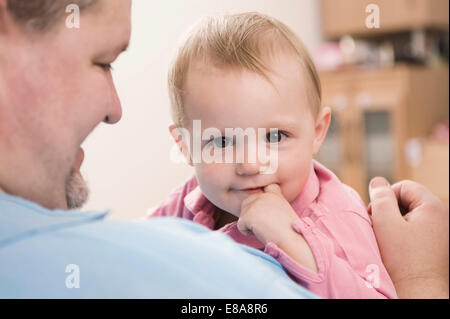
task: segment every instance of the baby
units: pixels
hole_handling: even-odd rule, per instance
[[[262,250],[280,262],[293,280],[323,298],[397,298],[395,289],[382,263],[377,244],[365,206],[355,191],[340,182],[333,173],[312,158],[317,154],[327,132],[331,115],[329,107],[321,107],[321,89],[319,79],[310,57],[298,37],[285,24],[257,12],[205,18],[191,29],[182,43],[169,73],[169,86],[174,124],[170,126],[170,131],[187,161],[195,170],[195,175],[171,194],[162,205],[149,211],[149,216],[174,216],[188,219],[228,235],[237,242]],[[269,170],[262,156],[253,156],[257,149],[259,154],[270,152],[270,159],[277,159]],[[246,130],[242,140],[238,134],[230,136],[230,128]],[[223,161],[231,153],[232,161]],[[196,139],[200,141],[195,152]],[[204,129],[210,129],[206,135]]]

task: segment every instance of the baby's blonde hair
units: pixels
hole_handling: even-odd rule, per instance
[[[175,124],[181,127],[184,123],[183,88],[191,64],[195,61],[201,61],[221,67],[240,68],[257,73],[270,81],[269,75],[271,71],[267,64],[267,59],[269,55],[284,49],[298,59],[300,66],[308,79],[308,101],[314,116],[317,116],[321,106],[321,84],[314,63],[298,36],[288,27],[283,23],[273,18],[259,13],[249,12],[250,13],[229,14],[205,17],[191,28],[184,37],[169,71],[168,83],[172,115]]]

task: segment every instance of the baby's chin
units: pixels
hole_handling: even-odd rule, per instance
[[[240,191],[230,190],[225,198],[222,198],[220,203],[213,203],[214,205],[225,212],[226,212],[239,218],[240,216],[241,211],[242,203],[245,199],[246,198],[251,195],[245,192]]]
[[[218,204],[213,203],[214,205],[219,211],[227,213],[239,218],[240,214],[240,205],[233,206],[229,205],[225,205],[222,203],[216,203]]]

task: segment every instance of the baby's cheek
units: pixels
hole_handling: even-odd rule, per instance
[[[213,163],[209,164],[203,163],[195,166],[196,174],[198,180],[200,184],[203,191],[215,197],[219,196],[216,193],[223,191],[226,187],[228,173],[226,172],[224,166],[218,163]]]
[[[224,210],[232,213],[236,213],[240,206],[240,203],[235,202],[236,198],[230,196],[229,188],[233,185],[231,180],[233,172],[229,169],[231,165],[227,165],[218,163],[216,164],[200,164],[195,167],[196,175],[203,193],[214,205]]]
[[[295,199],[301,191],[309,175],[311,167],[312,160],[311,155],[307,156],[299,154],[292,154],[292,156],[287,156],[283,158],[280,158],[280,164],[277,173],[277,178],[280,184],[283,195],[289,202]]]

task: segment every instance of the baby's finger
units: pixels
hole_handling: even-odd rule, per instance
[[[252,234],[252,231],[248,228],[247,223],[246,223],[244,218],[239,218],[239,219],[237,223],[237,227],[240,233],[244,234],[242,235],[248,236]]]
[[[278,195],[282,195],[281,189],[279,185],[280,184],[270,184],[264,188],[264,192],[269,193],[273,193]]]
[[[254,194],[247,196],[241,203],[241,210],[243,210],[249,205],[257,199],[260,195],[258,194]]]

